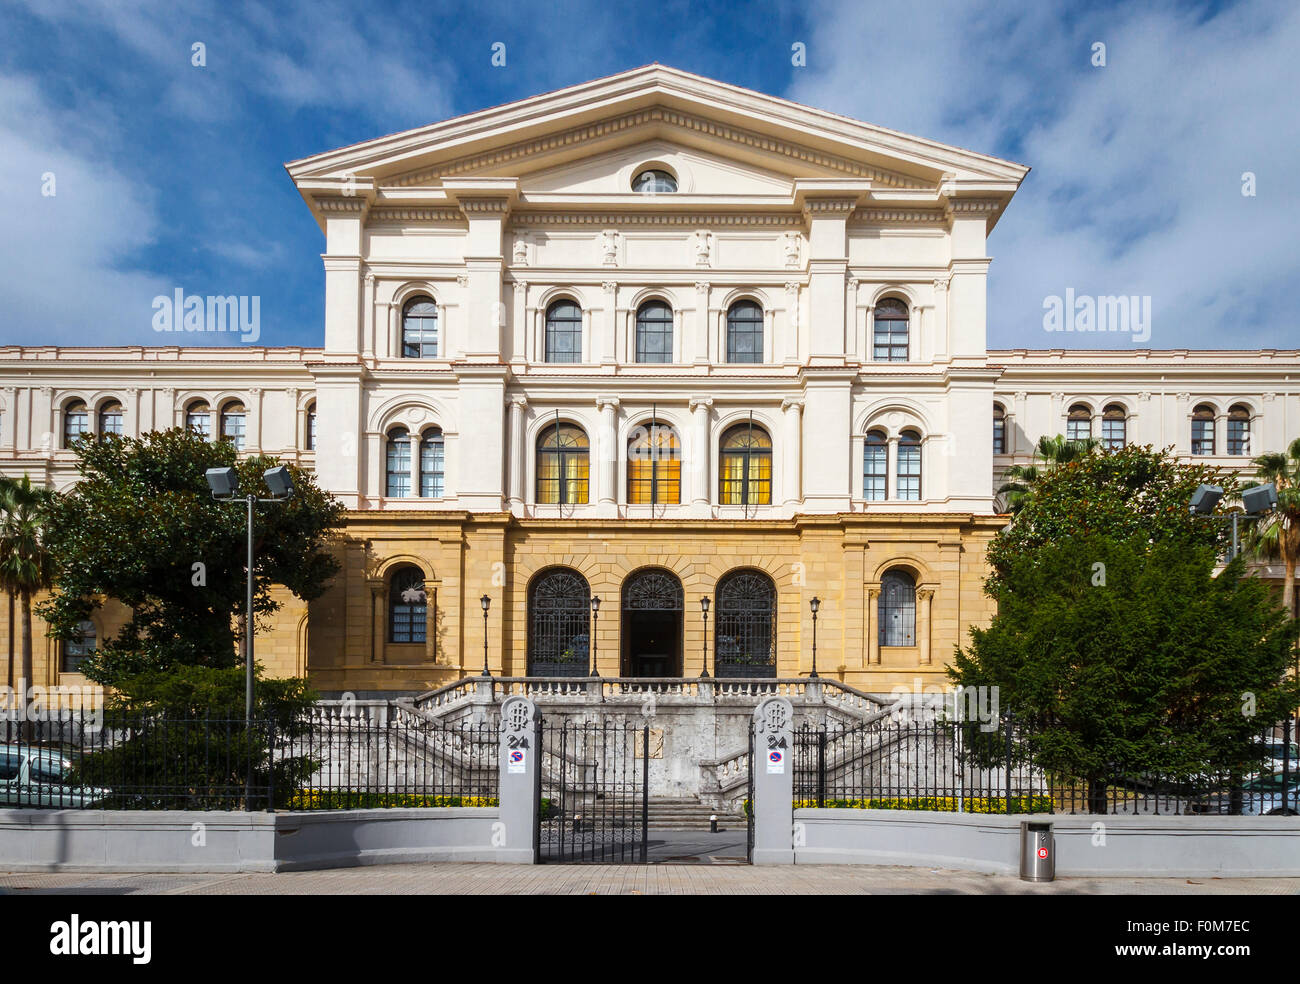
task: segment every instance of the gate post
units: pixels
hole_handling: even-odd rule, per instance
[[[512,696],[502,703],[499,748],[498,781],[499,823],[494,827],[493,844],[498,850],[498,862],[536,864],[539,844],[538,812],[540,789],[540,718],[536,705],[526,697]]]
[[[750,763],[753,791],[754,842],[752,864],[793,864],[793,748],[792,731],[793,709],[791,702],[784,697],[769,697],[760,703],[753,713],[754,727],[754,752]]]

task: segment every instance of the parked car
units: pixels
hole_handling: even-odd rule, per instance
[[[1280,773],[1283,771],[1287,745],[1279,739],[1266,739],[1259,742],[1262,746],[1262,774]],[[1294,742],[1289,745],[1289,771],[1292,776],[1300,775],[1300,750]]]
[[[1241,787],[1241,814],[1247,816],[1274,815],[1300,815],[1300,776],[1290,775],[1285,795],[1283,795],[1282,774],[1276,773],[1262,775],[1246,780]],[[1198,798],[1188,803],[1186,812],[1190,814],[1213,814],[1226,815],[1231,812],[1231,794],[1225,791]]]
[[[19,807],[67,808],[71,809],[95,806],[109,794],[109,790],[70,784],[67,780],[73,765],[72,761],[57,750],[32,746],[4,745],[0,748],[0,806]]]

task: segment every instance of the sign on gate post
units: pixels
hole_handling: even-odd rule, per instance
[[[793,761],[793,706],[787,698],[773,697],[763,701],[754,711],[754,754],[750,765],[753,782],[754,845],[752,859],[753,864],[793,864]]]
[[[503,702],[499,754],[499,819],[493,833],[493,844],[499,853],[498,861],[535,864],[538,845],[537,815],[540,773],[540,749],[537,706],[525,697],[513,696]]]

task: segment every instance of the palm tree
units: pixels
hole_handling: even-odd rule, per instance
[[[1004,495],[1008,510],[1014,514],[1020,512],[1032,497],[1035,486],[1055,470],[1092,452],[1101,442],[1093,438],[1071,440],[1059,434],[1054,437],[1041,436],[1036,445],[1034,454],[1035,462],[1027,465],[1012,465],[1005,472],[1003,485],[997,490],[999,495]]]
[[[1253,459],[1258,482],[1272,482],[1277,490],[1277,506],[1261,519],[1249,540],[1249,547],[1259,556],[1280,559],[1283,567],[1283,588],[1282,603],[1288,613],[1295,615],[1295,593],[1297,565],[1300,560],[1300,437],[1291,442],[1286,452],[1267,453]]]
[[[33,484],[26,474],[19,480],[0,475],[0,587],[20,599],[20,622],[22,665],[21,678],[27,688],[33,684],[32,600],[35,594],[51,586],[53,567],[52,559],[44,544],[44,529],[49,507],[55,493],[50,490]]]

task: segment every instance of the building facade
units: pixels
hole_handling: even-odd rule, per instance
[[[690,676],[799,676],[817,670],[868,692],[942,681],[954,648],[993,613],[983,591],[985,545],[1005,522],[994,492],[1007,465],[1027,461],[1041,433],[1161,445],[1232,469],[1300,434],[1300,352],[987,350],[986,242],[1028,169],[656,65],[294,162],[287,169],[325,236],[324,345],[320,349],[192,346],[180,328],[159,346],[111,348],[0,347],[0,469],[63,487],[76,478],[67,442],[83,432],[136,434],[183,425],[307,467],[349,510],[336,583],[310,607],[291,598],[258,653],[274,674],[307,673],[322,692],[423,691],[481,671],[517,675]],[[54,645],[38,633],[37,683],[75,682],[79,646]],[[106,604],[86,637],[111,634],[122,615]]]

